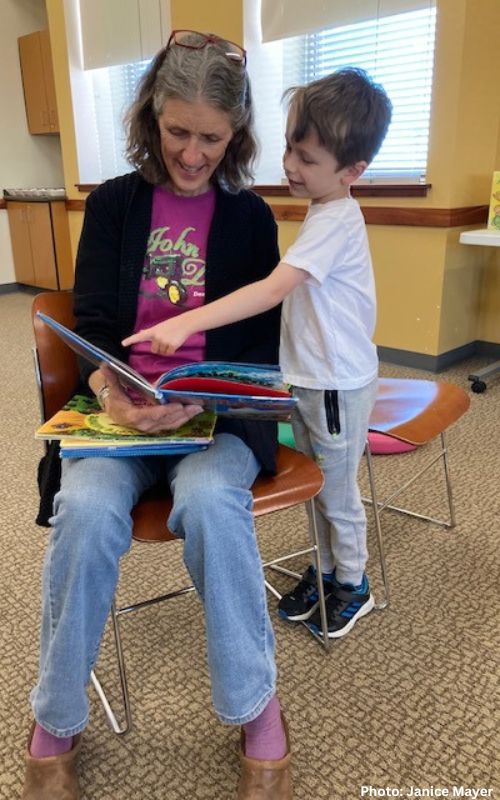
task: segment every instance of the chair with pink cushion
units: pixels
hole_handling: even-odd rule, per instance
[[[385,596],[376,606],[383,609],[389,602],[389,586],[384,553],[381,520],[382,512],[390,510],[449,528],[456,525],[445,435],[448,428],[462,416],[469,407],[471,399],[462,388],[446,382],[426,380],[390,378],[380,378],[377,398],[370,420],[370,429],[365,450],[371,497],[362,499],[372,505],[377,535],[380,547],[381,567]],[[394,501],[438,462],[442,462],[448,507],[447,519],[438,519],[427,514],[395,506]],[[375,454],[399,455],[395,462],[397,470],[397,483],[384,501],[378,500],[373,458]],[[428,459],[415,472],[415,463],[411,455],[401,455],[411,450],[416,450],[435,441],[436,446]],[[405,474],[405,467],[408,475],[401,481],[401,476]]]
[[[463,415],[470,405],[470,398],[463,389],[453,384],[437,381],[409,379],[380,378],[377,397],[370,421],[370,428],[365,449],[371,498],[363,497],[363,501],[371,505],[373,510],[384,592],[383,598],[377,600],[376,608],[383,609],[389,605],[389,586],[381,521],[382,512],[390,510],[449,528],[456,526],[445,436],[446,430]],[[444,520],[393,505],[397,497],[420,478],[440,460],[443,466],[448,506],[448,518]],[[378,500],[373,459],[375,455],[395,456],[395,480],[399,480],[407,467],[409,475],[400,485],[394,487],[385,501]],[[426,462],[415,471],[411,452],[435,441],[437,446]],[[295,446],[291,424],[280,422],[279,431],[280,443],[291,447]],[[277,567],[272,567],[300,579],[300,574]]]

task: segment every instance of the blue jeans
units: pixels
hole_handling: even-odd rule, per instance
[[[179,458],[89,458],[64,460],[61,487],[55,499],[51,533],[44,566],[39,680],[31,694],[34,717],[43,728],[58,736],[73,736],[87,725],[89,709],[87,689],[118,580],[120,557],[131,547],[131,509],[145,490],[162,479],[169,481],[175,502],[167,526],[184,541],[184,561],[202,601],[205,613],[208,657],[214,707],[222,721],[235,724],[247,723],[258,715],[275,692],[274,637],[268,613],[262,567],[253,523],[251,486],[260,468],[251,450],[238,438],[229,434],[219,434],[212,448]]]
[[[341,583],[360,585],[368,557],[366,516],[358,485],[358,469],[367,438],[369,419],[377,394],[378,378],[364,387],[352,390],[338,391],[338,417],[340,432],[332,435],[329,431],[323,390],[294,387],[293,393],[300,399],[292,420],[295,441],[298,449],[316,460],[323,472],[325,480],[324,486],[316,501],[316,516],[322,571],[329,572],[335,567],[337,580]]]

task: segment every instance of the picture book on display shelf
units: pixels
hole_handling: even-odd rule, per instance
[[[66,405],[51,418],[40,426],[35,434],[35,439],[60,440],[60,457],[117,456],[174,455],[183,454],[205,449],[212,444],[216,417],[214,411],[203,411],[176,430],[157,434],[145,434],[134,429],[116,424],[99,406],[96,398],[76,394]]]
[[[175,368],[162,374],[154,385],[145,380],[140,374],[125,363],[97,347],[45,314],[37,311],[37,316],[53,329],[56,334],[72,349],[97,367],[104,363],[116,373],[122,385],[138,392],[146,399],[160,403],[179,402],[185,404],[197,404],[222,416],[273,420],[288,420],[297,401],[283,384],[279,366],[210,361],[198,362]]]

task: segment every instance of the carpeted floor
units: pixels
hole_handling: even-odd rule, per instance
[[[450,797],[500,796],[494,758],[498,752],[498,707],[495,703],[498,673],[499,570],[500,384],[497,380],[484,395],[471,395],[471,410],[448,432],[458,523],[453,532],[395,515],[385,515],[384,528],[393,599],[389,610],[372,613],[326,655],[304,629],[275,620],[281,698],[290,723],[293,742],[295,800],[353,800],[360,797],[401,796],[436,796],[430,789],[447,788]],[[229,800],[236,797],[238,731],[219,723],[212,712],[204,652],[203,617],[194,594],[126,617],[122,623],[134,717],[134,729],[122,739],[111,734],[92,688],[92,720],[85,734],[81,766],[83,800]],[[0,799],[13,800],[19,796],[23,770],[23,750],[30,723],[28,692],[36,676],[40,575],[47,533],[33,523],[37,501],[35,473],[42,446],[32,439],[39,414],[31,360],[30,295],[18,293],[1,296],[0,408],[2,417],[0,440],[1,545],[0,708]],[[178,543],[135,546],[123,563],[120,598],[125,603],[186,582]],[[304,511],[292,509],[258,521],[259,540],[264,559],[284,553],[306,541]],[[391,470],[414,469],[423,455],[419,453],[376,459],[379,491],[391,486]],[[421,491],[413,491],[409,501],[435,510],[444,494],[438,472]],[[115,677],[109,633],[103,646],[98,670],[104,684],[113,686]],[[468,388],[467,374],[483,362],[475,359],[438,376]],[[370,577],[375,591],[380,590],[379,563],[370,520]],[[382,365],[383,375],[436,378],[431,374]]]

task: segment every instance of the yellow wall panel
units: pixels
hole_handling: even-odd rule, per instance
[[[204,32],[213,32],[239,44],[243,44],[243,2],[238,0],[212,0],[208,2],[204,0],[171,0],[172,25],[173,29],[192,29]]]
[[[485,249],[485,264],[481,272],[481,281],[478,310],[477,338],[482,341],[500,343],[500,248],[480,248],[476,247],[471,249]]]
[[[436,356],[438,348],[443,282],[442,266],[446,244],[446,232],[442,229],[427,229],[412,227],[369,226],[368,230],[376,283],[378,308],[375,342],[380,346],[412,351]]]
[[[477,339],[477,324],[479,309],[479,293],[481,281],[481,274],[482,248],[464,245],[459,242],[460,229],[449,229],[446,234],[446,252],[444,264],[443,293],[440,322],[440,330],[438,352],[447,352]]]
[[[70,236],[72,247],[73,253],[76,255],[78,244],[80,238],[83,221],[84,212],[78,212],[68,212],[68,220],[69,224]]]
[[[79,181],[76,142],[69,71],[68,53],[63,0],[46,0],[46,4],[52,52],[58,112],[60,125],[60,135],[65,184],[67,197],[72,198],[82,197],[75,186]]]

